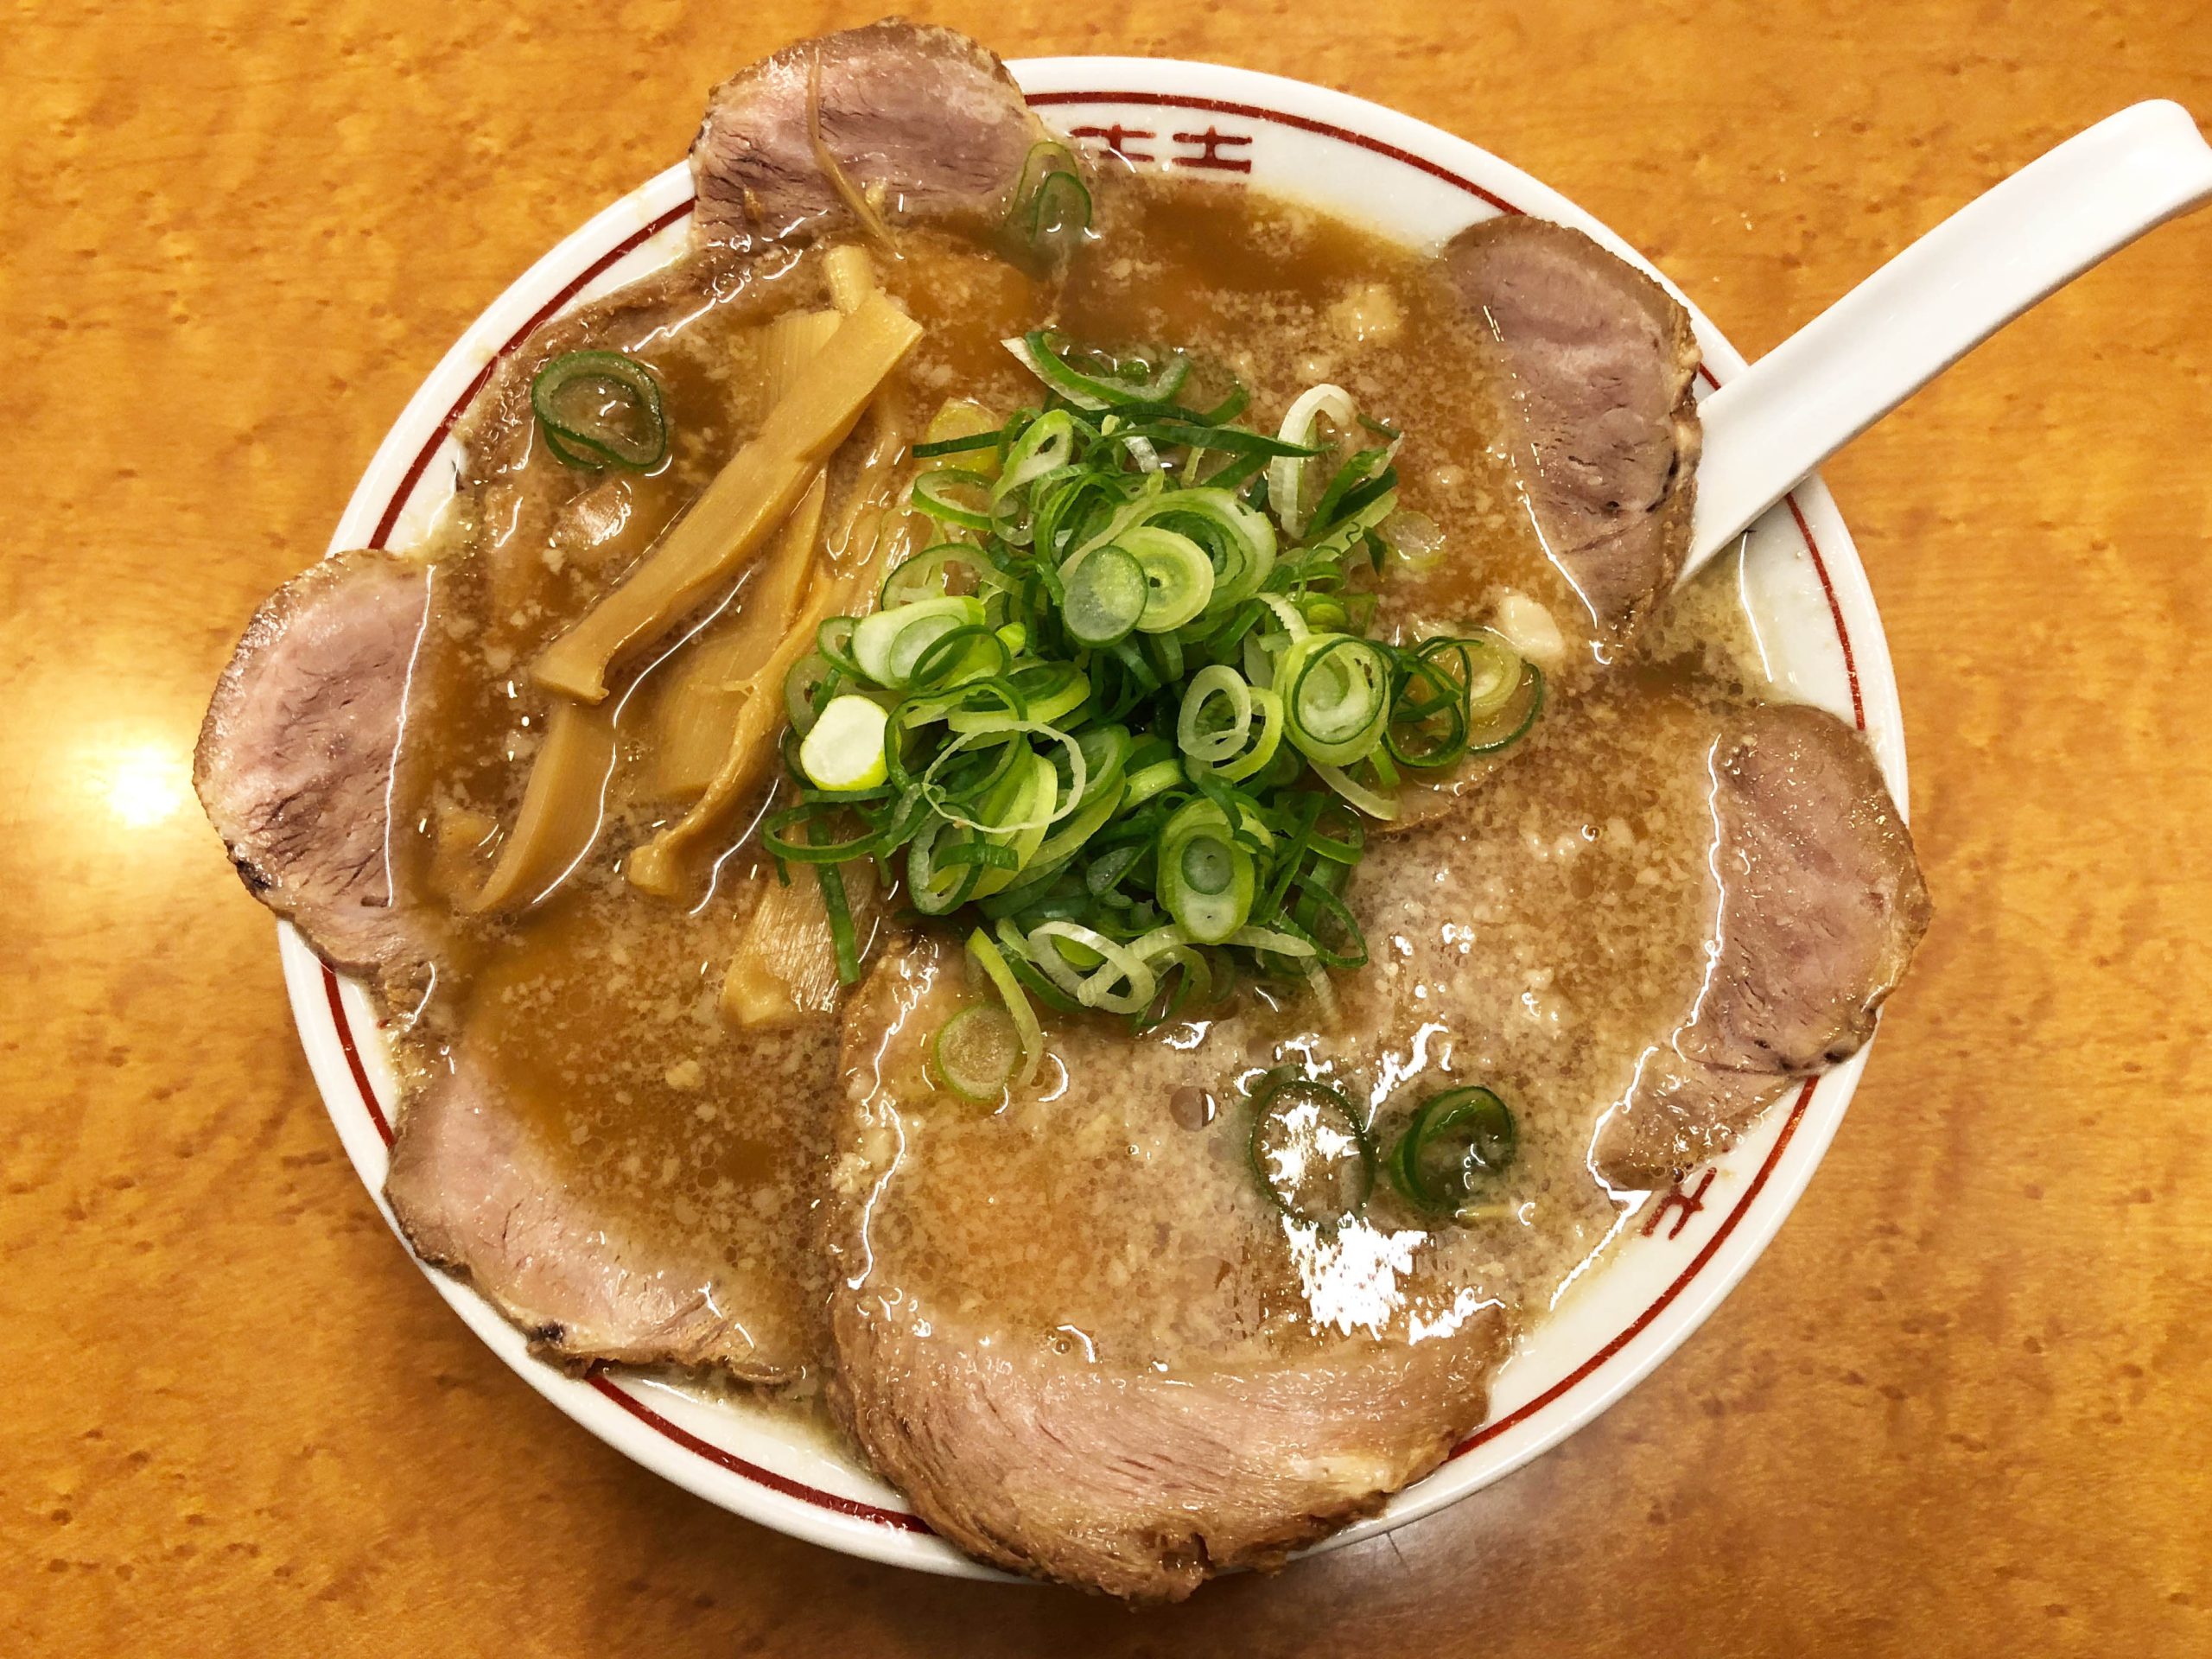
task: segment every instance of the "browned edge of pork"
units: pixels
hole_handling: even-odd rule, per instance
[[[1716,742],[1712,766],[1718,841],[1712,859],[1719,885],[1709,968],[1695,1007],[1669,1047],[1650,1057],[1629,1096],[1600,1123],[1595,1158],[1608,1179],[1625,1185],[1662,1185],[1731,1143],[1735,1134],[1791,1082],[1822,1071],[1854,1054],[1873,1033],[1881,1005],[1901,980],[1933,914],[1910,835],[1865,737],[1826,711],[1799,705],[1758,705],[1740,712]]]
[[[428,565],[379,551],[363,550],[326,559],[285,584],[256,612],[218,683],[194,750],[194,788],[247,888],[279,915],[293,920],[323,958],[342,970],[374,972],[423,953],[415,918],[393,902],[386,837],[386,804],[410,672],[427,614],[431,580]]]
[[[925,1335],[887,1309],[872,1315],[840,1297],[833,1317],[838,1360],[833,1392],[853,1436],[934,1529],[973,1554],[1004,1567],[1138,1602],[1179,1601],[1209,1578],[1236,1569],[1279,1567],[1292,1553],[1380,1510],[1391,1494],[1432,1471],[1485,1413],[1488,1376],[1504,1344],[1502,1317],[1453,1338],[1416,1343],[1353,1342],[1309,1363],[1173,1377],[1096,1367],[1008,1338],[933,1323]]]
[[[821,143],[849,184],[891,222],[934,222],[968,231],[993,228],[1002,216],[1033,145],[1049,137],[999,59],[976,41],[952,30],[891,18],[785,48],[715,88],[691,154],[697,197],[696,233],[707,242],[741,247],[853,229],[859,219],[818,158],[809,122],[810,83],[817,86]]]
[[[1700,355],[1688,313],[1658,283],[1579,231],[1548,221],[1510,215],[1483,221],[1458,234],[1441,253],[1447,274],[1465,303],[1480,312],[1498,346],[1507,416],[1538,528],[1551,556],[1585,601],[1605,660],[1618,660],[1644,620],[1673,587],[1687,555],[1701,435],[1693,389]]]
[[[453,1055],[451,1071],[429,1077],[410,1097],[389,1166],[385,1194],[407,1238],[423,1260],[471,1284],[530,1337],[533,1350],[578,1370],[594,1362],[724,1368],[741,1380],[775,1383],[796,1376],[799,1364],[790,1354],[765,1351],[735,1313],[747,1311],[748,1299],[732,1294],[711,1265],[676,1260],[665,1248],[631,1241],[576,1203],[493,1077],[463,1044]]]

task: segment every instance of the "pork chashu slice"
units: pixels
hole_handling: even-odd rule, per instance
[[[1617,1184],[1640,1186],[1712,1152],[1796,1069],[1829,1064],[1861,1042],[1925,920],[1909,846],[1861,738],[1826,714],[1601,690],[1538,738],[1520,767],[1443,819],[1373,849],[1351,891],[1376,964],[1340,979],[1341,1018],[1307,1033],[1242,1015],[1134,1042],[1116,1029],[1057,1021],[1046,1096],[989,1118],[930,1086],[920,1046],[955,1004],[945,957],[927,943],[886,963],[847,1012],[847,1105],[833,1202],[835,1396],[861,1446],[936,1527],[988,1560],[1136,1599],[1173,1599],[1230,1567],[1271,1565],[1424,1474],[1484,1418],[1486,1383],[1520,1308],[1538,1306],[1633,1200],[1592,1177],[1592,1141]],[[1386,1148],[1420,1096],[1457,1081],[1495,1085],[1520,1114],[1522,1163],[1502,1202],[1531,1206],[1548,1245],[1498,1222],[1432,1230],[1380,1189],[1366,1219],[1325,1236],[1284,1222],[1257,1193],[1237,1085],[1266,1065],[1311,1058],[1376,1114],[1376,1141]],[[1637,1096],[1659,1055],[1695,1054],[1663,1110]],[[1202,1090],[1219,1103],[1212,1125],[1189,1128]]]
[[[791,238],[848,232],[861,221],[846,192],[856,193],[880,221],[929,223],[970,232],[997,227],[1018,186],[1033,147],[1050,137],[1000,60],[975,41],[951,30],[893,18],[787,47],[715,88],[691,154],[698,197],[696,229],[707,241],[744,248]]]
[[[804,1233],[817,1192],[820,1130],[812,1111],[777,1116],[774,1103],[813,1102],[831,1062],[830,1034],[820,1027],[715,1036],[726,1052],[695,1082],[680,1059],[686,1014],[671,1021],[665,1050],[604,1081],[639,1104],[622,1111],[563,1096],[558,1046],[573,1034],[546,1033],[547,1058],[531,1064],[496,1035],[499,986],[479,987],[480,1005],[445,1058],[409,1090],[386,1182],[387,1200],[418,1255],[471,1283],[526,1332],[537,1351],[576,1366],[597,1360],[719,1369],[744,1382],[793,1382],[820,1362],[815,1275],[790,1270],[785,1241]],[[640,1124],[644,1101],[671,1073],[682,1084],[676,1114],[655,1109],[650,1130]],[[543,982],[514,987],[519,1005],[543,1000]],[[573,1138],[593,1129],[594,1149],[580,1158]]]
[[[1524,217],[1502,216],[1468,227],[1440,255],[1448,280],[1497,343],[1499,416],[1528,493],[1529,509],[1547,550],[1585,604],[1600,661],[1620,661],[1642,623],[1673,586],[1687,556],[1700,435],[1693,387],[1700,356],[1688,311],[1656,283],[1574,229]]]
[[[200,742],[195,780],[247,884],[337,967],[404,982],[461,948],[433,905],[394,899],[393,865],[387,850],[387,808],[401,723],[432,607],[433,568],[377,550],[329,558],[285,586],[256,614],[219,687]],[[740,1376],[770,1382],[799,1375],[817,1351],[817,1333],[799,1287],[766,1268],[762,1252],[699,1227],[683,1246],[639,1234],[633,1216],[546,1143],[543,1113],[520,1110],[506,1069],[486,1065],[474,1023],[457,1032],[435,1064],[412,1068],[401,1103],[387,1192],[403,1227],[424,1258],[466,1277],[547,1351],[574,1362],[599,1358],[721,1365]],[[714,1040],[749,1048],[730,1068],[763,1089],[795,1096],[830,1073],[830,1030],[728,1036],[715,1023]],[[763,1240],[803,1228],[808,1200],[780,1169],[762,1169],[744,1205]]]
[[[1550,618],[1561,655],[1546,654],[1548,717],[1632,657],[1643,625],[1670,594],[1687,557],[1701,434],[1693,388],[1700,355],[1688,312],[1659,284],[1577,230],[1521,215],[1500,215],[1463,230],[1439,255],[1443,278],[1493,345],[1491,378],[1474,394],[1488,399],[1497,440],[1510,454],[1532,529],[1582,613]],[[1413,773],[1387,836],[1413,830],[1518,762],[1519,751],[1470,759],[1440,773]],[[1418,632],[1457,632],[1478,622],[1526,628],[1501,616],[1436,613],[1415,582],[1406,593]]]
[[[934,1527],[972,1553],[1004,1566],[1137,1600],[1178,1599],[1218,1571],[1266,1564],[1379,1506],[1386,1495],[1435,1466],[1484,1409],[1487,1381],[1508,1334],[1500,1308],[1477,1301],[1436,1310],[1434,1339],[1411,1343],[1370,1282],[1375,1264],[1344,1263],[1309,1234],[1288,1240],[1250,1178],[1233,1100],[1210,1130],[1184,1128],[1170,1109],[1177,1091],[1209,1086],[1227,1096],[1220,1054],[1243,1052],[1243,1028],[1220,1027],[1197,1054],[1106,1028],[1055,1030],[1052,1098],[1022,1103],[997,1117],[933,1090],[925,1071],[928,1037],[961,1001],[949,949],[925,937],[888,956],[846,1007],[847,1098],[830,1216],[834,1402],[861,1447]],[[1341,1301],[1342,1324],[1315,1329],[1300,1272]],[[1354,1250],[1386,1258],[1400,1247],[1356,1223]]]
[[[1853,1055],[1872,1037],[1880,1007],[1902,979],[1933,915],[1910,835],[1866,740],[1835,717],[1808,707],[1773,705],[1749,709],[1724,725],[1708,752],[1717,884],[1700,981],[1675,1030],[1647,1054],[1630,1088],[1601,1121],[1592,1154],[1610,1179],[1628,1186],[1662,1185],[1731,1144],[1736,1134],[1794,1081],[1818,1074]]]
[[[431,925],[419,908],[396,899],[385,823],[400,717],[428,612],[432,577],[426,564],[365,550],[330,557],[285,584],[256,612],[217,685],[194,752],[194,785],[246,887],[278,915],[292,920],[326,960],[343,969],[372,973],[426,957]]]
[[[200,796],[251,892],[299,927],[334,967],[413,983],[449,944],[441,910],[396,892],[385,818],[413,652],[421,639],[434,575],[424,563],[371,550],[327,560],[287,585],[257,613],[212,702],[195,766]],[[613,1213],[543,1145],[544,1111],[524,1111],[463,1030],[448,1061],[411,1083],[400,1116],[389,1196],[420,1254],[473,1282],[540,1344],[563,1358],[721,1365],[747,1378],[772,1381],[798,1374],[815,1353],[814,1331],[792,1308],[804,1291],[758,1258],[678,1247]],[[694,239],[751,250],[851,228],[854,221],[818,162],[808,129],[808,69],[820,57],[820,130],[850,181],[878,199],[885,217],[976,227],[993,224],[1033,143],[1045,136],[995,57],[950,31],[888,22],[788,48],[718,90],[692,158],[702,200]],[[816,1028],[763,1035],[744,1086],[774,1092],[782,1106],[812,1096],[826,1080],[835,1031],[823,1020]],[[801,1229],[787,1181],[775,1181],[774,1202],[756,1188],[762,1230]],[[513,381],[499,378],[462,429]]]

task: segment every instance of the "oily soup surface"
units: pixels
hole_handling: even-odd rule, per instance
[[[1112,1362],[1173,1368],[1275,1352],[1345,1331],[1446,1331],[1489,1303],[1538,1313],[1618,1227],[1634,1196],[1609,1192],[1586,1162],[1594,1120],[1688,1013],[1704,963],[1710,744],[1723,706],[1744,695],[1732,588],[1695,593],[1638,663],[1553,706],[1514,755],[1434,823],[1374,840],[1351,892],[1373,961],[1337,979],[1339,1012],[1255,992],[1135,1039],[1118,1022],[1057,1020],[1043,1088],[995,1113],[931,1090],[922,1061],[926,1037],[971,990],[956,954],[925,944],[904,957],[906,1015],[883,1034],[878,1086],[849,1146],[833,1144],[840,1090],[836,1014],[742,1030],[716,1004],[745,922],[778,878],[750,836],[761,807],[739,812],[676,900],[646,894],[622,877],[626,854],[683,810],[655,753],[657,709],[686,657],[743,620],[746,582],[614,683],[616,746],[596,842],[546,899],[500,920],[467,914],[512,823],[548,710],[524,673],[533,656],[612,587],[763,418],[766,327],[777,315],[828,304],[820,256],[778,252],[748,264],[700,254],[542,332],[471,412],[459,498],[439,536],[434,607],[403,741],[394,848],[404,883],[451,917],[434,978],[393,990],[403,1062],[419,1077],[457,1043],[478,1045],[572,1195],[607,1225],[743,1295],[731,1313],[803,1378],[817,1369],[826,1269],[818,1207],[830,1179],[868,1184],[865,1271],[871,1287],[944,1308],[986,1309],[1008,1330]],[[1508,589],[1543,605],[1565,636],[1564,683],[1588,678],[1587,619],[1535,540],[1498,429],[1487,341],[1421,257],[1322,217],[1237,189],[1140,178],[1114,183],[1095,243],[1051,286],[979,250],[916,232],[878,275],[926,329],[887,398],[917,429],[947,399],[974,398],[1002,416],[1041,391],[998,342],[1048,321],[1100,346],[1179,345],[1253,389],[1252,423],[1270,431],[1297,393],[1328,378],[1402,433],[1401,500],[1441,529],[1442,556],[1383,582],[1385,620],[1411,634],[1486,621]],[[1302,1059],[1369,1109],[1384,1147],[1419,1098],[1453,1082],[1491,1085],[1517,1114],[1518,1161],[1461,1224],[1435,1228],[1377,1186],[1367,1218],[1322,1233],[1274,1210],[1252,1177],[1244,1090],[1266,1066]],[[546,452],[527,404],[530,375],[554,354],[586,346],[629,352],[661,378],[673,438],[669,462],[651,475],[582,474]],[[858,460],[893,415],[865,419],[830,469],[826,554],[873,535]]]

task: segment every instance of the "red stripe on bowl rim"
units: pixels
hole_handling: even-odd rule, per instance
[[[1505,214],[1522,217],[1526,211],[1433,162],[1386,142],[1326,122],[1255,105],[1199,96],[1141,92],[1068,92],[1027,93],[1027,101],[1033,107],[1072,104],[1105,103],[1150,107],[1172,107],[1258,119],[1332,139],[1380,155],[1427,174],[1475,196]]]
[[[346,1066],[365,1109],[384,1145],[389,1149],[396,1138],[368,1077],[348,1017],[342,1002],[340,981],[327,963],[321,965],[321,975],[327,1006]]]
[[[1741,1196],[1687,1267],[1637,1318],[1569,1375],[1509,1414],[1488,1423],[1453,1447],[1446,1460],[1455,1459],[1508,1432],[1571,1390],[1635,1339],[1694,1280],[1733,1231],[1742,1216],[1761,1192],[1794,1135],[1812,1099],[1818,1079],[1807,1078],[1768,1154],[1746,1185]]]
[[[886,1527],[922,1534],[933,1533],[928,1524],[912,1513],[893,1510],[824,1491],[746,1460],[697,1436],[655,1411],[601,1372],[594,1371],[586,1378],[590,1386],[651,1429],[702,1459],[766,1488],[826,1510]]]
[[[1459,1458],[1535,1418],[1612,1361],[1654,1321],[1708,1265],[1763,1191],[1808,1111],[1820,1080],[1807,1078],[1770,1149],[1737,1200],[1688,1264],[1642,1313],[1566,1377],[1503,1417],[1485,1424],[1452,1448],[1446,1461]],[[1032,106],[1103,103],[1175,108],[1262,120],[1340,142],[1389,158],[1444,181],[1504,213],[1520,215],[1526,211],[1427,157],[1337,125],[1262,106],[1198,96],[1154,92],[1060,91],[1030,94]],[[612,264],[692,212],[696,201],[687,198],[620,241],[567,283],[508,338],[455,400],[403,474],[378,520],[371,544],[381,548],[435,454],[467,408],[517,346]],[[596,1371],[586,1379],[596,1391],[673,1445],[766,1490],[868,1524],[917,1534],[933,1532],[918,1516],[829,1493],[743,1459],[677,1425]],[[1865,731],[1866,719],[1854,653],[1834,587],[1815,537],[1793,494],[1783,498],[1819,577],[1844,657],[1856,726]],[[387,1148],[395,1137],[363,1065],[334,972],[322,968],[329,1012],[364,1109]],[[1707,365],[1699,372],[1713,388],[1721,384]]]

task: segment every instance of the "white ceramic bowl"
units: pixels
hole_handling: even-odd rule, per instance
[[[1497,212],[1523,212],[1578,226],[1639,266],[1645,263],[1620,238],[1554,191],[1472,145],[1401,114],[1335,92],[1245,71],[1174,60],[1074,57],[1018,62],[1013,69],[1046,120],[1090,143],[1116,143],[1132,160],[1284,193],[1425,247]],[[1508,1473],[1596,1417],[1682,1343],[1734,1285],[1783,1221],[1835,1132],[1865,1062],[1865,1052],[1777,1105],[1739,1146],[1638,1215],[1607,1264],[1586,1278],[1513,1357],[1497,1382],[1490,1420],[1440,1470],[1319,1548],[1329,1548],[1414,1521]],[[754,1407],[703,1400],[663,1383],[621,1376],[576,1379],[530,1356],[521,1334],[469,1289],[434,1271],[429,1280],[481,1338],[531,1386],[606,1442],[699,1496],[767,1526],[861,1556],[940,1573],[997,1578],[929,1532],[887,1484],[830,1446]],[[425,381],[378,449],[333,537],[332,549],[410,543],[452,490],[451,425],[498,358],[550,315],[639,276],[683,250],[692,195],[688,168],[678,164],[614,204],[549,252],[482,314]],[[1906,799],[1904,741],[1891,666],[1866,578],[1827,492],[1815,480],[1802,487],[1752,531],[1741,578],[1772,668],[1795,696],[1827,707],[1868,731],[1897,800]],[[381,1207],[394,1090],[384,1042],[366,996],[329,974],[289,926],[281,938],[287,984],[311,1066],[349,1156]],[[1711,388],[1744,368],[1744,361],[1702,315],[1695,315]]]

